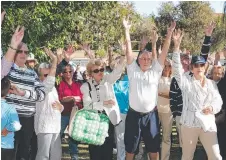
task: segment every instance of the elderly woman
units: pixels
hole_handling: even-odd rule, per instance
[[[82,94],[80,90],[80,86],[82,86],[78,83],[73,82],[72,78],[73,76],[73,67],[69,64],[68,64],[62,68],[63,73],[62,80],[59,85],[58,90],[59,97],[60,101],[63,105],[64,106],[64,110],[61,115],[61,137],[69,124],[70,116],[71,112],[73,107],[77,106],[80,110],[82,107],[81,103],[82,99]],[[73,139],[69,137],[69,147],[70,153],[72,160],[76,160],[78,159],[78,155],[77,142],[73,140]]]
[[[120,77],[124,69],[124,57],[122,56],[119,62],[114,69],[110,74],[104,75],[104,63],[102,60],[96,59],[90,61],[87,65],[87,72],[91,78],[87,81],[89,82],[83,84],[81,88],[81,91],[83,95],[83,100],[84,108],[88,109],[92,109],[96,110],[100,112],[104,111],[109,117],[110,120],[108,133],[109,135],[105,140],[104,144],[100,146],[90,145],[89,144],[90,159],[93,160],[112,160],[113,156],[114,126],[120,122],[120,116],[119,109],[115,95],[113,89],[113,85]]]
[[[52,61],[52,65],[50,67],[50,64],[46,63],[42,63],[39,65],[38,70],[39,77],[45,88],[46,96],[44,101],[36,103],[36,108],[35,121],[34,125],[35,127],[35,131],[37,135],[38,143],[38,149],[36,157],[36,160],[42,160],[46,159],[51,160],[61,160],[61,153],[62,155],[61,144],[60,132],[61,124],[61,112],[63,109],[63,107],[59,101],[58,94],[56,88],[54,87],[55,83],[55,77],[57,62],[57,58],[50,50],[46,49],[45,50],[46,54],[50,57]]]
[[[163,135],[162,142],[161,159],[164,160],[168,160],[170,155],[171,139],[172,126],[173,120],[173,116],[170,108],[169,99],[169,95],[171,80],[171,63],[172,63],[170,59],[166,59],[164,65],[164,67],[161,78],[160,78],[158,90],[158,102],[157,104],[159,119],[161,123],[162,127]]]
[[[183,35],[180,30],[174,32],[173,38],[174,42],[173,67],[173,74],[175,77],[182,92],[183,98],[183,108],[180,122],[182,126],[181,125],[182,141],[182,160],[192,160],[198,139],[200,140],[204,147],[209,159],[214,160],[221,160],[222,158],[220,154],[218,142],[217,137],[217,131],[215,122],[215,118],[214,114],[218,113],[221,109],[222,104],[222,100],[216,85],[213,81],[206,78],[204,74],[205,70],[205,66],[206,60],[201,56],[193,56],[191,63],[191,71],[193,72],[193,76],[188,76],[183,74],[182,66],[180,62],[180,58],[179,49],[180,45]]]

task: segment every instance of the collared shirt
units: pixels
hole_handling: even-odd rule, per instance
[[[61,100],[65,97],[70,96],[79,96],[81,99],[82,101],[82,94],[80,88],[81,87],[80,83],[71,82],[73,83],[70,86],[66,81],[62,80],[59,85],[58,90],[59,100]],[[72,109],[72,107],[66,106],[64,106],[64,112],[62,113],[66,113],[70,114]],[[76,104],[80,110],[83,107],[80,102],[76,102]]]
[[[54,87],[55,83],[55,77],[50,76],[46,76],[48,77],[42,82],[45,88],[46,96],[44,101],[36,103],[36,110],[34,126],[35,126],[35,130],[36,134],[41,133],[60,133],[61,123],[61,111],[54,109],[53,110],[52,104],[56,102],[57,101],[59,102],[58,94],[56,88]]]
[[[173,74],[178,83],[179,86],[182,92],[183,100],[183,108],[181,118],[181,124],[190,127],[194,127],[201,128],[201,125],[199,121],[195,115],[196,110],[197,111],[201,112],[205,107],[210,106],[213,108],[213,113],[215,114],[219,112],[221,108],[222,104],[222,100],[216,85],[213,81],[206,78],[205,77],[205,82],[204,86],[202,86],[200,81],[196,80],[194,76],[187,76],[183,74],[183,70],[182,66],[180,62],[180,56],[178,53],[174,53],[173,56]],[[216,129],[216,126],[211,127]]]
[[[14,132],[20,130],[21,126],[21,125],[19,121],[18,115],[14,107],[8,104],[5,99],[1,99],[1,131],[5,128],[9,131],[11,131],[5,136],[1,136],[1,148],[8,149],[13,149],[14,147]]]
[[[129,103],[131,108],[138,112],[142,112],[144,113],[152,111],[156,106],[157,105],[158,91],[158,87],[160,76],[161,78],[163,68],[162,67],[159,63],[157,59],[152,62],[152,66],[148,71],[144,72],[143,72],[137,64],[135,60],[129,65],[127,65],[127,73],[128,75],[130,88],[129,93]]]

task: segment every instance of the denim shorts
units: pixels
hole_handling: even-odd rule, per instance
[[[126,152],[131,153],[137,153],[139,144],[142,136],[144,141],[146,150],[148,152],[155,153],[160,151],[160,131],[158,115],[157,109],[152,112],[146,113],[144,114],[137,112],[130,108],[127,114],[125,125],[125,136],[124,134],[125,148]],[[157,130],[156,134],[153,138],[151,131],[151,115],[154,114],[155,114]]]

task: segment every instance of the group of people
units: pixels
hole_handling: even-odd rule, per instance
[[[180,44],[183,38],[183,31],[176,29],[176,22],[172,22],[167,32],[161,52],[157,57],[156,43],[159,37],[155,31],[151,36],[152,50],[143,47],[140,51],[137,58],[133,57],[130,35],[130,22],[124,18],[123,23],[125,31],[125,46],[121,55],[113,60],[110,65],[110,70],[106,73],[106,63],[102,60],[93,57],[90,49],[84,48],[90,58],[83,76],[83,80],[76,79],[79,68],[75,69],[69,63],[72,57],[71,50],[58,49],[55,54],[48,48],[43,49],[52,62],[39,64],[37,69],[30,67],[28,62],[29,50],[26,44],[22,42],[24,34],[24,27],[17,27],[7,51],[1,61],[1,131],[2,137],[1,145],[2,159],[7,160],[60,160],[62,156],[61,141],[70,122],[70,116],[73,108],[95,110],[109,116],[109,127],[108,134],[103,145],[89,145],[90,160],[112,160],[114,144],[116,144],[118,160],[133,160],[135,155],[139,153],[140,143],[142,139],[150,160],[168,160],[170,155],[172,124],[175,118],[183,160],[192,160],[199,138],[206,152],[208,159],[215,160],[226,159],[225,146],[226,148],[225,89],[226,82],[224,66],[219,65],[219,55],[212,64],[208,61],[211,42],[211,37],[215,24],[211,22],[205,30],[205,37],[200,54],[196,56],[181,52]],[[78,146],[79,142],[69,137],[69,152],[72,160],[78,160]],[[110,117],[109,112],[109,107],[121,112],[115,117]],[[171,59],[167,56],[172,38],[174,49]],[[162,144],[160,140],[160,123],[162,128]],[[56,77],[60,78],[60,82],[56,84]],[[226,47],[223,51],[226,59]]]

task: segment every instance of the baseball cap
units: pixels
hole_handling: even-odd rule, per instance
[[[201,56],[193,56],[191,62],[191,64],[205,64],[206,62],[206,60]]]

